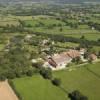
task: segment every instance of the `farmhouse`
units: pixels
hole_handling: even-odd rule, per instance
[[[97,60],[97,56],[94,54],[90,54],[89,56],[89,60],[96,61]]]
[[[68,51],[60,53],[61,54],[54,54],[53,56],[49,56],[47,60],[44,64],[44,67],[49,67],[53,70],[57,70],[65,68],[67,64],[68,65],[70,62],[71,64],[72,59],[78,57],[82,56],[81,55],[80,51],[76,50],[68,50]]]

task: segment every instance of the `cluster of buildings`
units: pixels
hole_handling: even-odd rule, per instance
[[[48,67],[52,69],[53,70],[58,70],[66,68],[66,66],[70,63],[71,63],[74,58],[81,57],[79,58],[83,61],[81,62],[85,62],[88,60],[84,59],[84,55],[86,51],[85,49],[77,50],[71,50],[73,49],[69,50],[68,51],[57,54],[55,54],[52,56],[48,56],[43,66],[46,67]],[[95,54],[91,54],[90,56],[89,54],[89,59],[94,60],[94,61],[97,60],[97,56]]]
[[[78,57],[79,57],[82,62],[87,62],[88,60],[92,60],[93,61],[97,60],[97,56],[94,54],[92,54],[88,55],[88,59],[86,59],[85,60],[84,55],[87,51],[86,49],[82,48],[80,50],[70,49],[64,52],[53,54],[55,55],[50,56],[46,56],[45,59],[37,58],[39,59],[32,59],[32,63],[38,63],[39,61],[43,61],[43,67],[48,67],[52,69],[53,70],[58,70],[66,68],[66,66],[68,66],[72,61],[74,59]],[[43,52],[46,50],[47,51],[51,50],[50,49],[48,45],[50,41],[50,39],[45,39],[41,42],[41,46],[43,46],[42,51]],[[28,35],[24,38],[27,40],[29,40],[33,37],[29,35]],[[51,43],[53,46],[54,42],[54,41],[52,41]]]
[[[48,67],[52,69],[53,70],[57,70],[65,68],[70,62],[71,64],[72,59],[78,57],[82,56],[81,55],[81,52],[77,50],[68,50],[68,51],[57,54],[52,55],[54,56],[49,56],[46,60],[45,64],[44,62],[44,67]]]

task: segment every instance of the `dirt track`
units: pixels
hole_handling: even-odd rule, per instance
[[[3,82],[0,82],[0,100],[18,100],[17,96],[15,94],[12,89],[9,85],[7,81]]]

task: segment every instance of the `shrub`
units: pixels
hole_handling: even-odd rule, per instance
[[[0,75],[0,81],[5,81],[6,79],[7,78],[3,75]]]
[[[16,72],[16,77],[19,78],[22,76],[22,73],[18,72]]]
[[[46,79],[52,79],[52,72],[50,68],[41,68],[40,70],[40,74]]]
[[[76,90],[71,93],[69,93],[69,98],[72,100],[87,100],[89,99],[78,91]]]
[[[17,92],[15,87],[12,81],[10,80],[8,80],[9,85],[10,85],[19,99],[19,100],[23,100],[21,95]]]
[[[16,78],[16,74],[15,73],[11,71],[10,73],[10,71],[5,74],[8,79],[12,79]]]
[[[61,84],[61,80],[57,78],[56,78],[52,80],[52,83],[57,86],[60,86]]]
[[[33,75],[33,71],[31,70],[30,70],[25,74],[28,76],[32,76]]]

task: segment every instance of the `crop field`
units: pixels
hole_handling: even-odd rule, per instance
[[[89,26],[85,25],[79,25],[78,28],[72,28],[68,26],[66,26],[64,22],[60,20],[54,19],[56,18],[51,18],[46,16],[46,19],[45,16],[39,17],[40,16],[36,16],[31,20],[26,20],[24,21],[25,25],[25,27],[27,27],[33,31],[36,32],[40,32],[54,34],[61,34],[67,36],[76,37],[74,38],[79,38],[83,35],[87,38],[85,39],[92,40],[98,40],[100,38],[100,34],[99,31],[91,29]]]
[[[87,40],[96,40],[96,41],[100,38],[100,34],[98,33],[89,33],[85,34],[79,33],[81,34],[66,34],[66,36],[78,38],[80,38],[84,35]]]
[[[12,18],[11,19],[8,15],[8,17],[2,16],[0,16],[0,26],[12,25],[16,25],[14,26],[19,25],[19,23],[16,19]]]
[[[25,28],[31,30],[35,32],[40,32],[52,34],[60,34],[65,36],[76,37],[74,38],[79,38],[83,35],[87,38],[85,39],[92,40],[98,40],[100,37],[100,32],[94,29],[95,30],[91,29],[88,25],[78,25],[78,28],[72,28],[68,25],[66,25],[66,23],[61,20],[59,20],[53,17],[49,16],[42,15],[40,16],[33,16],[35,17],[29,16],[17,16],[9,15],[7,16],[0,16],[0,26],[4,26],[11,25],[17,26],[20,25],[19,20],[23,21],[24,25]],[[68,19],[67,21],[75,24],[78,21],[76,20],[70,20]]]
[[[23,100],[56,100],[54,99],[61,100],[69,100],[67,92],[70,92],[74,90],[79,90],[85,95],[89,97],[89,100],[99,100],[100,96],[99,94],[100,92],[100,66],[99,68],[100,63],[96,63],[91,65],[91,64],[83,66],[82,66],[79,68],[73,68],[74,70],[72,71],[68,70],[64,70],[56,72],[54,72],[54,77],[56,77],[60,78],[62,82],[62,86],[65,90],[62,89],[58,87],[52,85],[52,83],[48,80],[43,79],[41,76],[37,75],[30,78],[27,77],[18,79],[14,79],[13,82],[17,91],[18,91],[23,98]]]

